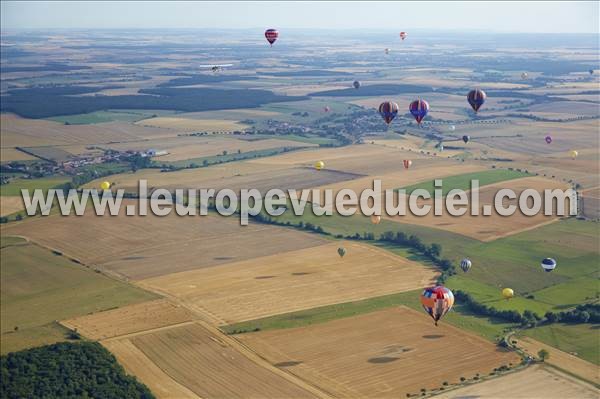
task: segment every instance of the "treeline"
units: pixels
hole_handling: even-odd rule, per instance
[[[13,90],[9,91],[9,95],[3,97],[0,110],[4,112],[12,112],[24,117],[35,118],[43,118],[61,115],[67,115],[80,114],[109,109],[155,109],[172,110],[188,112],[242,108],[254,108],[267,103],[303,100],[309,98],[304,96],[290,96],[278,95],[268,90],[248,89],[232,89],[224,90],[208,88],[174,88],[164,87],[140,90],[140,95],[131,95],[109,96],[101,95],[76,97],[70,94],[77,94],[86,89],[76,86],[62,86],[58,87],[47,87]]]
[[[515,310],[499,310],[489,306],[479,303],[470,294],[456,289],[454,293],[456,300],[469,311],[478,315],[486,316],[501,319],[508,322],[516,323],[520,323],[522,327],[534,327],[540,324],[550,324],[559,322],[564,323],[600,323],[600,304],[582,304],[571,310],[557,313],[549,311],[542,317],[536,313],[529,310],[524,310],[522,314]]]
[[[456,273],[456,269],[452,261],[441,257],[442,247],[440,244],[434,243],[427,245],[416,235],[408,235],[402,232],[387,231],[376,237],[373,232],[356,233],[346,236],[339,234],[334,237],[339,239],[372,241],[377,241],[401,246],[410,248],[417,254],[425,258],[435,265],[442,272],[437,280],[437,284],[444,284],[448,278]],[[331,235],[331,233],[325,231],[322,227],[309,222],[300,221],[297,223],[292,223],[288,221],[283,222],[262,213],[257,214],[259,215],[254,216],[254,220],[264,223],[279,225],[292,226],[304,230],[320,234]]]
[[[148,399],[154,397],[148,388],[133,377],[126,375],[123,369],[117,362],[113,355],[98,343],[86,342],[79,343],[60,343],[8,354],[0,358],[0,398],[65,398],[69,397],[92,398],[139,398]]]

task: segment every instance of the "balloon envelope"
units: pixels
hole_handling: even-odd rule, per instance
[[[389,101],[388,101],[381,103],[379,107],[379,112],[382,117],[387,124],[389,125],[396,116],[398,112],[399,108],[397,104],[393,102]]]
[[[278,39],[279,34],[277,30],[275,29],[267,29],[265,32],[265,37],[266,39],[270,44],[272,46],[274,42]]]
[[[552,137],[548,135],[548,136],[545,137],[545,142],[548,144],[552,143]]]
[[[353,83],[353,87],[356,89],[360,88],[361,84],[358,80],[355,80]]]
[[[412,160],[403,160],[403,164],[405,169],[408,169],[412,164]]]
[[[390,53],[390,49],[388,48],[387,48],[383,51],[385,51],[385,54],[389,54]]]
[[[574,150],[573,149],[570,153],[570,154],[573,160],[574,159],[578,156],[578,151]]]
[[[416,100],[411,102],[409,106],[409,110],[419,125],[424,117],[428,114],[429,110],[429,104],[424,100]]]
[[[550,272],[556,268],[557,263],[555,259],[551,258],[546,258],[542,260],[541,265],[545,272]]]
[[[344,257],[344,256],[346,253],[346,249],[342,247],[339,247],[337,251],[340,257]]]
[[[329,112],[330,111],[330,107],[329,106],[325,106],[324,108],[324,112]]]
[[[111,185],[110,182],[106,181],[105,181],[100,184],[102,185],[100,185],[103,190],[107,190],[110,189]]]
[[[420,301],[424,309],[433,319],[436,325],[439,320],[452,308],[454,301],[453,293],[447,288],[443,286],[428,287],[423,291],[420,297]]]
[[[469,258],[464,258],[461,262],[460,266],[463,271],[465,273],[469,271],[472,265],[472,263]]]
[[[513,297],[514,297],[514,291],[510,288],[504,288],[502,291],[502,296],[507,300]]]
[[[450,125],[449,128],[450,131],[455,131],[456,128],[455,125]]]
[[[478,89],[474,89],[469,92],[467,96],[467,99],[469,103],[475,112],[477,112],[484,103],[486,99],[486,93],[482,90]]]
[[[377,225],[378,224],[381,222],[381,216],[377,215],[372,215],[371,217],[371,221],[372,223]]]
[[[316,168],[314,169],[320,170],[324,168],[325,164],[323,161],[317,161],[314,166]]]
[[[464,135],[462,138],[462,139],[464,143],[468,143],[470,140],[470,136],[468,135]]]
[[[521,74],[521,78],[523,79],[527,79],[528,77],[528,73],[524,72]]]

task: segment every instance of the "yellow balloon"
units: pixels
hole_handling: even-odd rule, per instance
[[[573,149],[570,153],[570,154],[573,160],[574,159],[578,156],[578,151],[574,150]]]
[[[101,183],[101,187],[103,190],[107,190],[110,189],[111,185],[110,182],[106,181],[105,181]]]
[[[323,161],[319,161],[315,163],[315,168],[318,170],[320,170],[324,168],[325,167],[325,163]]]
[[[514,291],[510,288],[504,288],[502,291],[502,296],[507,300],[513,297],[514,297]]]
[[[371,221],[372,223],[377,225],[378,224],[381,222],[381,216],[377,215],[372,215],[371,217]]]

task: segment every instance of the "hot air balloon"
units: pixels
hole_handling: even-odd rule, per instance
[[[424,100],[416,100],[411,102],[409,106],[409,111],[414,117],[418,124],[420,124],[424,117],[428,114],[429,110],[429,104]]]
[[[510,298],[514,297],[514,291],[510,288],[504,288],[502,291],[502,296],[507,300],[511,299]]]
[[[403,31],[399,33],[399,35],[402,40],[403,42],[407,36],[407,33]]]
[[[322,161],[317,161],[314,166],[316,170],[320,170],[324,168],[325,167],[325,163]]]
[[[361,85],[361,83],[357,80],[356,79],[353,83],[353,87],[356,89],[359,89]]]
[[[465,258],[461,260],[460,266],[461,268],[465,273],[469,271],[472,265],[471,259]]]
[[[279,34],[277,30],[275,29],[267,29],[264,34],[266,39],[270,44],[272,46],[274,42],[278,39]]]
[[[546,136],[545,137],[545,142],[548,144],[552,143],[552,137],[548,135]]]
[[[438,143],[437,148],[438,148],[440,152],[443,152],[444,151],[444,147],[442,143]]]
[[[573,159],[577,158],[578,154],[578,151],[574,150],[570,151],[571,158]]]
[[[386,53],[384,54],[389,54],[390,53],[390,49],[389,48],[385,48],[384,52]]]
[[[527,72],[523,72],[521,75],[522,80],[523,79],[527,79],[528,78],[528,74]]]
[[[450,131],[455,131],[456,129],[455,125],[450,125],[449,128]]]
[[[380,223],[381,221],[381,216],[377,215],[372,215],[371,218],[371,222],[376,225]]]
[[[590,69],[589,72],[590,75],[593,75],[594,74],[594,70],[592,69]]]
[[[475,112],[477,112],[484,103],[486,99],[486,95],[484,91],[479,89],[474,89],[469,92],[467,96],[467,99],[469,103]]]
[[[217,73],[220,69],[220,67],[218,66],[215,66],[211,67],[211,69],[213,73]]]
[[[469,142],[470,140],[470,136],[468,135],[464,135],[463,134],[462,139],[465,144]]]
[[[324,108],[324,112],[326,112],[326,113],[330,111],[330,107],[329,106],[325,106]]]
[[[430,287],[425,289],[419,298],[424,309],[433,319],[436,326],[438,321],[452,308],[454,301],[453,293],[447,288],[443,286],[438,286],[434,287]]]
[[[389,125],[396,116],[398,112],[399,108],[397,104],[393,102],[389,101],[388,101],[381,103],[379,107],[379,112],[382,117],[387,124]]]
[[[339,247],[337,251],[339,256],[343,258],[344,257],[346,253],[346,249],[342,247]]]
[[[403,164],[405,169],[407,169],[412,165],[412,161],[410,160],[403,160]]]
[[[545,272],[550,272],[556,268],[557,264],[556,260],[552,258],[546,258],[542,260],[541,265]]]
[[[103,190],[107,190],[110,189],[111,185],[111,183],[107,181],[105,181],[100,184],[102,185],[100,185]]]

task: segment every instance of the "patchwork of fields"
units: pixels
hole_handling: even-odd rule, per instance
[[[395,40],[388,55],[368,41],[345,42],[334,34],[316,48],[307,37],[293,32],[273,48],[257,48],[250,38],[184,37],[181,47],[167,31],[149,38],[139,47],[105,33],[98,41],[64,34],[34,39],[21,49],[7,39],[11,61],[3,65],[2,101],[25,117],[5,112],[0,115],[2,182],[0,199],[2,354],[64,340],[96,340],[113,353],[124,369],[149,387],[158,398],[375,398],[434,397],[460,399],[600,397],[598,322],[550,323],[546,312],[566,312],[582,304],[599,305],[600,224],[594,220],[599,211],[600,146],[597,72],[587,73],[598,57],[592,46],[519,48],[513,43],[490,49],[483,34],[480,50],[443,38],[443,43]],[[490,206],[498,189],[510,188],[516,192],[573,187],[585,198],[580,218],[538,215],[488,216],[386,216],[376,225],[366,215],[316,217],[310,210],[312,202],[328,206],[326,199],[311,197],[303,217],[290,214],[240,227],[238,216],[126,216],[126,206],[140,207],[139,200],[126,199],[118,216],[77,216],[15,217],[22,208],[20,189],[54,189],[81,179],[83,188],[97,188],[104,180],[132,194],[144,178],[152,189],[271,189],[365,190],[380,178],[383,189],[432,189],[436,178],[444,181],[443,195],[456,188],[468,191],[471,178],[480,179],[479,207]],[[477,312],[458,300],[436,327],[420,305],[419,294],[442,277],[447,288],[468,293],[476,302],[494,309],[536,313],[539,320],[529,326]],[[533,358],[544,348],[551,356],[542,363],[523,364],[519,352],[496,345],[502,337],[510,337]],[[423,124],[417,125],[406,111],[409,102],[424,97],[432,107]],[[464,95],[475,86],[488,91],[487,102],[476,115],[469,108]],[[397,101],[401,111],[388,127],[375,111],[382,101]],[[154,149],[164,154],[148,158],[140,168],[133,153]],[[550,256],[559,264],[552,273],[543,272],[539,262]],[[104,164],[94,162],[115,150],[124,157]],[[232,63],[216,73],[206,68],[207,61]],[[78,158],[87,165],[75,170],[61,163]],[[473,262],[468,274],[457,267],[465,256]],[[514,289],[515,297],[508,301],[500,295],[505,286]],[[456,54],[470,64],[450,67]],[[528,79],[521,78],[522,69],[530,66]],[[323,170],[315,170],[317,160],[325,163]],[[434,205],[432,200],[419,200],[419,205]],[[171,109],[153,109],[155,103]]]

